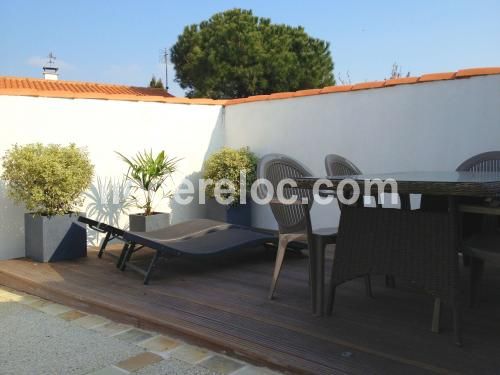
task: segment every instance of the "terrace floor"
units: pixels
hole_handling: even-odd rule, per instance
[[[180,259],[158,265],[149,286],[143,286],[141,276],[130,270],[123,272],[116,269],[111,257],[97,258],[95,250],[91,250],[88,257],[75,261],[41,264],[24,259],[0,261],[0,284],[33,294],[89,312],[99,314],[144,328],[178,334],[193,342],[228,351],[254,362],[294,373],[330,374],[339,373],[365,374],[418,373],[498,373],[500,366],[500,269],[486,269],[481,306],[476,309],[464,308],[464,348],[453,346],[450,311],[444,307],[441,334],[432,334],[430,328],[433,301],[431,297],[398,282],[397,289],[386,288],[382,277],[373,279],[373,299],[365,297],[363,280],[353,281],[338,288],[335,316],[319,318],[311,316],[307,278],[307,258],[292,254],[286,258],[275,301],[266,299],[275,254],[272,250],[259,248],[228,257],[192,260]],[[135,254],[138,259],[149,256],[147,249]]]

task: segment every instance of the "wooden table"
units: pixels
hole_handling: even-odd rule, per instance
[[[482,172],[398,172],[390,173],[326,177],[332,183],[330,187],[322,186],[321,190],[336,190],[343,179],[352,179],[358,183],[361,193],[360,198],[353,204],[343,207],[341,215],[332,272],[331,282],[327,312],[331,313],[334,303],[335,290],[338,285],[355,278],[371,274],[379,274],[392,275],[399,279],[407,280],[436,296],[432,325],[433,332],[439,330],[441,300],[448,301],[452,307],[456,343],[461,346],[461,323],[459,301],[459,276],[458,260],[460,228],[457,218],[457,201],[462,197],[500,197],[500,173]],[[442,197],[447,203],[447,210],[442,211],[412,210],[406,205],[400,209],[383,208],[379,205],[375,208],[363,207],[363,194],[367,181],[376,179],[384,180],[393,179],[397,182],[398,193],[402,196],[417,194]],[[305,177],[296,179],[299,188],[311,189],[319,177]],[[317,266],[315,280],[323,280],[324,269]],[[344,185],[344,194],[349,195],[352,191],[352,185]],[[323,306],[323,291],[317,298],[319,306]],[[371,191],[371,195],[377,195],[377,186],[373,185]],[[388,183],[385,187],[385,192],[391,192]]]

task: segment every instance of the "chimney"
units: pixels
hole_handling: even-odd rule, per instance
[[[58,80],[58,69],[55,65],[55,63],[56,57],[50,52],[48,58],[49,60],[45,66],[43,66],[43,75],[45,80]]]

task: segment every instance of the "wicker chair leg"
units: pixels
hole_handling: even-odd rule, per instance
[[[330,287],[329,296],[327,304],[326,313],[329,316],[331,316],[333,312],[334,302],[335,302],[336,286],[332,285]]]
[[[478,303],[478,297],[480,289],[480,283],[484,267],[484,261],[478,258],[470,257],[470,286],[469,303],[470,307],[477,307]]]
[[[439,333],[440,329],[441,311],[441,299],[437,297],[434,299],[434,303],[433,316],[431,330],[434,333]]]
[[[364,276],[365,283],[366,293],[368,297],[372,298],[373,297],[371,285],[371,278],[369,274],[368,274]]]
[[[469,267],[471,262],[471,257],[469,255],[463,254],[462,258],[464,267]]]
[[[280,235],[278,249],[277,254],[274,271],[271,285],[268,297],[269,299],[273,299],[276,286],[279,277],[285,254],[287,245],[289,241],[286,235]]]
[[[313,314],[317,316],[322,316],[324,312],[324,273],[325,251],[325,244],[320,237],[310,239],[313,249],[310,259],[310,277],[313,282],[311,283],[311,287],[313,310]]]
[[[395,288],[396,286],[395,277],[392,275],[386,275],[385,278],[386,282],[386,286],[390,288]]]
[[[453,320],[455,339],[455,344],[460,347],[462,346],[462,330],[461,313],[459,304],[457,300],[457,298],[453,298],[451,302],[452,306]]]

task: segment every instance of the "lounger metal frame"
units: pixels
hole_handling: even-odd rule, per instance
[[[83,223],[87,224],[90,228],[104,234],[105,232],[105,237],[99,249],[98,257],[101,258],[105,251],[108,244],[113,238],[122,241],[124,245],[119,256],[109,253],[108,255],[118,258],[116,266],[123,271],[128,267],[144,276],[144,284],[148,284],[153,270],[159,258],[168,259],[185,255],[212,255],[219,252],[229,251],[240,248],[257,246],[269,243],[276,243],[277,238],[274,234],[267,231],[254,229],[252,228],[224,223],[203,229],[195,233],[190,233],[190,235],[203,233],[208,234],[223,226],[228,230],[235,229],[252,231],[266,236],[251,240],[238,244],[233,247],[228,247],[212,253],[202,254],[204,253],[196,254],[184,252],[168,246],[169,242],[174,243],[179,240],[186,240],[186,236],[159,241],[154,238],[148,238],[147,233],[130,232],[81,216],[77,219]],[[130,262],[132,255],[145,247],[151,248],[155,252],[146,270],[141,268]]]

